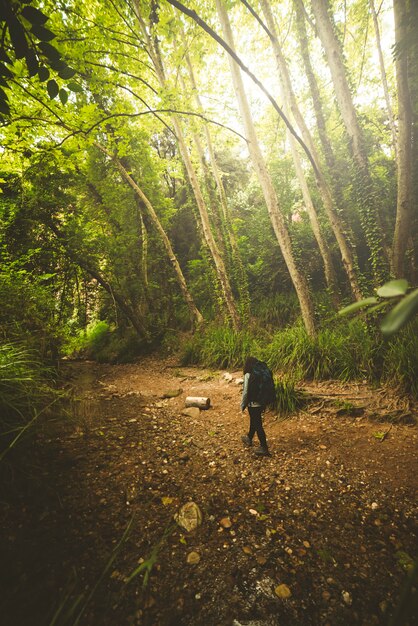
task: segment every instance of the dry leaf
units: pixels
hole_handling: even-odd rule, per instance
[[[290,589],[289,588],[286,584],[279,584],[275,589],[275,593],[279,598],[284,599],[290,598],[292,594]]]
[[[190,552],[187,556],[187,563],[190,564],[194,564],[192,565],[199,563],[201,557],[200,556],[197,552],[193,551],[194,552]]]
[[[202,514],[197,504],[193,502],[188,502],[180,508],[180,509],[174,516],[175,521],[184,529],[189,532],[196,529],[202,522]]]

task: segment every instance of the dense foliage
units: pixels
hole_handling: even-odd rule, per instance
[[[378,329],[379,311],[372,311],[360,321],[341,323],[335,316],[341,306],[368,296],[388,278],[406,278],[413,289],[417,284],[418,225],[417,216],[417,7],[411,0],[381,3],[332,0],[272,2],[157,2],[144,0],[84,3],[74,0],[65,3],[13,2],[3,22],[0,76],[2,110],[0,187],[1,333],[7,390],[0,401],[11,404],[8,368],[16,353],[31,373],[37,362],[53,362],[65,352],[110,361],[128,360],[157,346],[177,350],[185,331],[196,331],[183,348],[185,361],[223,367],[238,366],[250,351],[264,356],[275,370],[286,370],[298,377],[387,380],[417,394],[417,339],[411,324],[385,344]],[[231,76],[226,49],[233,55],[246,78],[242,86]],[[16,397],[26,376],[16,368]]]

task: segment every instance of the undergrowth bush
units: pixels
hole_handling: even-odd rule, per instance
[[[247,356],[258,353],[259,349],[256,339],[248,331],[235,331],[228,327],[224,326],[221,327],[213,325],[208,327],[200,334],[195,334],[183,347],[181,358],[182,365],[191,364],[199,364],[209,367],[229,368],[236,367],[242,367],[244,361]]]
[[[261,298],[254,303],[253,307],[253,311],[258,323],[263,327],[273,329],[282,328],[291,324],[295,323],[300,313],[297,296],[289,293],[285,294],[277,293],[268,298]]]
[[[142,345],[137,332],[131,329],[123,328],[115,328],[105,321],[95,321],[88,325],[86,329],[80,332],[68,342],[66,349],[66,353],[71,356],[80,356],[103,363],[121,363],[130,362],[141,353]]]
[[[412,394],[418,398],[418,322],[414,322],[405,327],[404,329],[388,341],[383,359],[382,374],[382,380],[396,387],[397,386],[402,391]]]
[[[303,393],[297,388],[295,379],[291,376],[284,375],[279,378],[275,379],[276,402],[273,408],[279,416],[284,417],[293,413],[303,406],[305,401]]]
[[[320,329],[316,337],[310,337],[300,323],[288,329],[275,333],[270,344],[264,349],[264,357],[273,370],[290,372],[298,378],[312,379],[316,380],[333,378],[345,381],[363,377],[374,378],[374,361],[380,349],[380,341],[374,337],[363,322],[356,320],[348,325],[341,325]]]
[[[52,405],[59,396],[58,392],[54,388],[54,370],[45,366],[42,360],[27,348],[18,344],[8,343],[0,346],[0,459],[4,457],[5,452],[11,447],[48,406]]]

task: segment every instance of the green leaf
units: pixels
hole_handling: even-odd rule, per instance
[[[45,23],[49,19],[42,12],[34,7],[26,6],[22,9],[21,13],[25,19],[27,19],[31,24],[35,24],[40,25]]]
[[[345,315],[353,312],[362,308],[368,307],[376,304],[380,301],[375,297],[369,297],[362,300],[351,304],[338,311],[338,315]]]
[[[50,67],[57,72],[59,72],[63,71],[68,67],[66,62],[60,57],[59,59],[54,59],[50,61]]]
[[[51,62],[58,61],[61,59],[61,55],[55,47],[48,43],[43,41],[42,40],[39,44],[39,48],[48,59]]]
[[[62,103],[63,104],[65,105],[67,103],[68,99],[68,92],[64,89],[62,87],[59,91],[59,97]]]
[[[26,63],[28,68],[29,74],[29,76],[33,76],[37,74],[39,66],[37,57],[36,56],[33,50],[29,50],[27,55],[26,56]]]
[[[75,82],[71,82],[67,84],[68,89],[73,92],[76,93],[81,93],[83,92],[83,88],[77,83]]]
[[[390,281],[385,284],[377,290],[377,296],[384,298],[390,298],[400,296],[406,294],[409,286],[408,281],[404,279],[399,279]]]
[[[401,300],[384,318],[381,324],[381,330],[384,335],[388,337],[392,335],[401,329],[414,315],[418,310],[418,289],[415,289]]]
[[[9,32],[13,47],[15,51],[16,58],[19,59],[24,58],[27,54],[29,49],[27,43],[25,31],[23,27],[17,18],[14,16],[10,20],[8,25],[9,27]]]
[[[53,79],[52,79],[48,81],[47,86],[47,90],[49,95],[51,99],[53,99],[58,95],[59,91],[59,87],[55,80]]]
[[[395,553],[395,555],[397,558],[399,565],[405,570],[409,572],[412,572],[415,564],[413,558],[407,553],[404,551],[400,550]]]
[[[66,67],[60,71],[59,72],[59,76],[63,79],[67,80],[73,77],[76,73],[76,71],[67,65],[66,66]]]
[[[46,42],[50,41],[56,37],[56,35],[51,31],[40,25],[33,25],[31,29],[31,33],[32,33],[40,40],[44,42]]]
[[[38,76],[40,81],[43,82],[49,79],[50,75],[50,73],[48,69],[44,66],[40,66],[38,72]]]

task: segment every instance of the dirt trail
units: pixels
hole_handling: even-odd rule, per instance
[[[417,456],[417,407],[364,384],[325,383],[303,387],[312,397],[302,412],[282,422],[269,413],[264,421],[272,456],[260,460],[240,443],[249,419],[239,411],[241,388],[235,382],[241,373],[232,371],[232,381],[225,380],[224,373],[179,367],[175,363],[148,358],[143,365],[114,366],[78,363],[65,366],[77,389],[76,417],[41,435],[36,458],[37,483],[0,505],[5,538],[1,582],[6,593],[0,607],[6,626],[40,625],[126,626],[259,626],[384,624],[397,601],[410,561],[417,556],[416,496]],[[186,502],[194,502],[202,513],[202,523],[189,533],[174,522],[173,516]],[[212,407],[194,418],[182,414],[186,395],[210,396]],[[412,423],[394,424],[387,418],[401,415]]]

